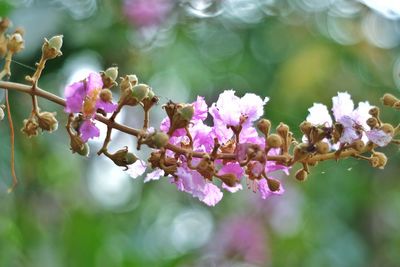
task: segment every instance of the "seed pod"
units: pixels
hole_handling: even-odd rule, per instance
[[[315,144],[316,149],[319,154],[325,154],[329,152],[330,148],[328,143],[321,141]]]
[[[303,170],[305,169],[301,169],[297,171],[295,175],[295,178],[299,181],[305,181],[307,179],[308,175],[307,171]]]
[[[56,113],[48,112],[42,112],[37,115],[37,117],[39,126],[43,131],[47,131],[51,132],[57,130],[58,126],[58,122],[56,118],[55,117]]]
[[[8,42],[7,48],[10,52],[15,53],[17,53],[24,49],[24,40],[21,34],[19,33],[15,33],[13,34],[12,34]]]
[[[271,122],[269,120],[265,119],[261,119],[257,124],[258,129],[266,136],[268,136],[270,131],[271,126]]]
[[[57,36],[53,36],[50,40],[45,39],[45,41],[42,47],[42,52],[43,58],[47,60],[49,59],[53,59],[57,57],[62,55],[61,49],[63,42],[63,36],[61,35],[55,35]]]
[[[118,76],[118,68],[116,67],[111,67],[109,68],[103,72],[101,72],[101,75],[103,83],[104,88],[110,88],[117,84],[116,81],[116,80]]]
[[[391,124],[385,123],[380,127],[380,130],[384,131],[387,134],[393,137],[394,135],[395,130],[393,126]]]
[[[273,192],[279,191],[280,187],[280,182],[278,180],[271,178],[266,178],[267,180],[267,184],[269,189]]]
[[[128,168],[127,166],[132,164],[136,162],[138,158],[132,153],[129,152],[127,147],[123,147],[125,148],[119,150],[113,154],[108,154],[107,156],[118,166]]]
[[[219,175],[218,178],[225,184],[230,187],[234,187],[239,181],[235,174],[228,173],[228,174]]]
[[[387,93],[381,98],[381,102],[382,101],[384,105],[388,106],[393,107],[395,103],[399,101],[400,100],[393,95],[388,93]]]
[[[39,134],[39,125],[36,119],[37,118],[32,117],[28,119],[25,119],[23,122],[23,128],[20,130],[25,134],[29,137],[36,136]]]
[[[363,141],[361,140],[358,140],[354,141],[351,145],[351,147],[355,149],[356,151],[361,152],[364,150],[365,145]]]
[[[111,102],[113,97],[111,90],[107,89],[102,89],[100,93],[100,99],[105,102]]]
[[[371,157],[370,159],[370,163],[372,166],[373,167],[377,168],[384,169],[385,166],[387,162],[387,158],[386,155],[380,152],[374,152]]]
[[[300,127],[299,125],[301,132],[302,130],[302,133],[308,136],[310,134],[312,127],[313,127],[311,123],[307,121],[303,121],[300,125]]]
[[[282,137],[277,134],[272,134],[268,136],[266,141],[268,148],[280,148],[282,145],[283,144]]]
[[[378,120],[376,118],[372,117],[368,119],[366,123],[367,123],[368,126],[372,129],[373,129],[378,126]]]

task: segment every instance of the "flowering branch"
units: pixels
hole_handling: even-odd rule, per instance
[[[37,100],[39,96],[63,107],[68,116],[66,127],[72,152],[86,157],[89,153],[88,139],[100,137],[96,122],[104,123],[107,127],[107,133],[102,146],[97,155],[105,155],[117,165],[123,167],[134,178],[143,174],[148,166],[152,171],[145,176],[145,182],[165,176],[180,190],[193,195],[208,205],[213,206],[221,200],[223,193],[213,181],[218,180],[222,188],[230,192],[235,192],[242,189],[241,179],[246,178],[247,186],[259,194],[264,199],[271,195],[285,192],[280,181],[273,176],[275,172],[280,170],[288,174],[290,169],[297,163],[302,167],[295,173],[295,178],[300,181],[305,180],[310,172],[311,167],[322,161],[343,159],[351,157],[368,161],[374,168],[384,168],[387,161],[386,155],[375,150],[391,143],[399,145],[400,141],[393,138],[400,133],[400,127],[381,121],[379,108],[372,106],[367,102],[360,102],[356,110],[349,93],[340,93],[332,99],[332,109],[334,121],[325,105],[317,103],[309,109],[309,115],[299,126],[302,133],[301,141],[295,138],[287,125],[281,122],[273,133],[270,120],[260,119],[263,114],[264,105],[270,100],[250,93],[239,99],[233,90],[225,91],[219,96],[218,100],[209,107],[202,96],[192,103],[175,103],[171,101],[162,106],[167,115],[159,127],[151,127],[150,120],[151,109],[158,103],[158,98],[150,86],[138,82],[136,75],[127,75],[120,78],[120,85],[116,81],[119,73],[116,66],[99,73],[91,73],[86,79],[73,83],[65,88],[65,99],[53,94],[38,87],[38,81],[45,68],[46,61],[61,56],[62,36],[57,36],[45,41],[42,47],[42,54],[34,74],[25,78],[31,85],[1,81],[5,77],[11,75],[10,63],[12,55],[22,49],[24,45],[22,35],[18,32],[4,39],[4,31],[1,27],[5,22],[0,22],[0,52],[4,50],[5,60],[4,70],[0,72],[0,87],[10,91],[17,91],[31,95],[32,101],[32,112],[24,122],[22,130],[28,137],[33,137],[43,131],[53,132],[57,129],[58,123],[54,113],[41,111]],[[142,161],[125,146],[113,153],[108,151],[112,130],[117,130],[136,137],[138,151],[143,144],[151,148],[152,152],[147,161]],[[140,107],[144,110],[143,127],[137,129],[118,123],[114,120],[126,106]],[[400,110],[400,101],[394,95],[386,94],[382,99],[384,105]],[[208,126],[204,122],[209,114],[213,117],[214,126]],[[117,103],[113,103],[113,93],[119,96]],[[120,90],[116,94],[114,88],[118,86]]]

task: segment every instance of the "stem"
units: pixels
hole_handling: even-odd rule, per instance
[[[13,124],[10,107],[8,94],[8,90],[6,90],[5,95],[7,110],[7,115],[9,123],[10,131],[10,135],[11,155],[11,164],[10,162],[11,167],[12,181],[12,186],[8,189],[8,193],[10,193],[14,190],[18,183],[18,180],[15,171],[15,137]]]
[[[107,126],[107,132],[102,148],[96,153],[100,156],[103,152],[106,156],[110,155],[106,152],[108,152],[108,146],[111,140],[111,133],[113,128],[108,125]],[[116,117],[122,109],[123,105],[122,103],[119,103],[116,110],[113,113],[109,120],[110,121],[114,122]]]

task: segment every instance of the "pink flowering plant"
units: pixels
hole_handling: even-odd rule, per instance
[[[71,151],[86,157],[90,152],[88,140],[99,138],[100,132],[97,124],[102,123],[107,126],[107,134],[97,155],[104,155],[134,178],[144,175],[144,182],[166,178],[178,190],[189,194],[210,206],[216,205],[222,198],[224,193],[229,194],[248,188],[263,199],[284,193],[284,183],[279,173],[290,174],[291,169],[296,169],[294,177],[303,182],[316,164],[323,161],[353,158],[365,160],[373,167],[383,169],[387,161],[386,155],[376,150],[387,145],[400,143],[396,137],[400,131],[400,127],[381,120],[379,108],[366,102],[359,102],[356,108],[348,92],[340,92],[332,98],[332,108],[316,102],[310,109],[308,116],[299,126],[302,136],[296,139],[290,128],[281,121],[274,130],[270,121],[262,117],[269,98],[249,93],[238,97],[233,89],[221,93],[215,103],[208,106],[203,96],[198,96],[193,103],[178,103],[170,101],[161,106],[167,114],[160,125],[150,125],[150,112],[160,100],[150,86],[139,82],[136,75],[130,74],[118,78],[118,67],[112,67],[102,72],[92,72],[84,79],[65,86],[64,99],[39,88],[38,82],[47,60],[61,56],[62,36],[55,36],[43,43],[41,56],[34,74],[26,77],[27,85],[2,80],[11,76],[10,65],[14,54],[20,52],[24,47],[23,33],[18,30],[10,35],[5,35],[10,22],[4,18],[0,23],[0,55],[4,60],[4,67],[0,74],[0,87],[6,89],[6,105],[11,133],[11,146],[14,146],[14,135],[7,92],[11,90],[30,94],[32,101],[32,111],[23,124],[22,131],[30,138],[44,131],[56,131],[58,124],[55,113],[40,110],[37,97],[62,105],[68,119],[66,125]],[[120,131],[136,137],[138,150],[147,145],[152,150],[148,159],[140,159],[125,146],[114,152],[109,151],[112,131]],[[136,107],[143,110],[143,126],[139,129],[120,124],[114,120],[126,106]],[[390,94],[386,94],[382,98],[383,105],[400,110],[400,100]],[[11,158],[13,181],[10,191],[18,184],[14,169],[14,155],[12,150]],[[0,119],[5,116],[1,107]],[[206,124],[207,118],[212,120],[212,124]]]

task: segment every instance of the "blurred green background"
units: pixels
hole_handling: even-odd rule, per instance
[[[298,183],[292,176],[282,177],[287,191],[283,196],[264,201],[247,189],[235,194],[225,192],[223,200],[214,208],[207,207],[187,194],[179,192],[165,179],[143,185],[142,178],[134,180],[106,159],[96,157],[94,151],[100,147],[100,141],[91,141],[92,153],[89,159],[70,154],[66,133],[63,127],[66,117],[60,107],[41,99],[42,110],[57,111],[60,124],[58,132],[28,139],[16,131],[16,168],[20,183],[14,194],[7,194],[6,190],[11,181],[9,163],[9,131],[5,120],[0,125],[0,266],[99,266],[302,266],[306,267],[335,266],[400,266],[400,156],[396,147],[384,149],[390,160],[385,170],[373,170],[367,163],[352,159],[338,162],[325,162],[316,167],[306,182]],[[60,95],[66,85],[83,77],[90,71],[98,71],[117,63],[121,74],[136,73],[141,81],[148,83],[160,97],[160,105],[170,100],[192,102],[198,94],[205,96],[208,104],[213,103],[224,89],[235,89],[240,96],[249,91],[272,98],[265,108],[265,116],[276,125],[281,121],[287,122],[298,135],[296,127],[307,115],[307,109],[316,101],[331,106],[331,98],[338,91],[349,91],[355,102],[368,100],[377,106],[379,97],[386,92],[400,95],[400,6],[397,0],[365,0],[361,1],[329,0],[134,0],[119,1],[102,0],[0,0],[0,16],[9,16],[15,25],[25,28],[26,50],[14,59],[12,81],[22,82],[40,56],[40,49],[43,38],[64,34],[63,57],[50,61],[39,83],[40,87]],[[30,110],[30,97],[12,92],[10,97],[16,129],[20,129]],[[132,126],[139,126],[142,114],[134,109],[127,109],[120,121]],[[135,145],[135,139],[116,132],[111,149]],[[389,121],[399,121],[399,114],[385,108],[383,118]],[[152,113],[152,125],[158,125],[164,115],[160,107]]]

